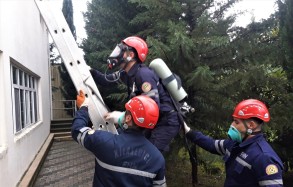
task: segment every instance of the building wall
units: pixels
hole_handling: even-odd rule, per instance
[[[16,186],[25,172],[26,171],[49,134],[50,129],[51,109],[51,94],[49,61],[48,34],[46,27],[35,4],[34,0],[13,0],[11,1],[0,1],[0,91],[0,169],[0,186]],[[25,127],[20,131],[16,132],[15,127],[16,116],[13,98],[14,94],[11,73],[11,64],[16,65],[30,74],[38,78],[37,85],[37,91],[38,121]]]

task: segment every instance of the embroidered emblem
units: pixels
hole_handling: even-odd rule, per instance
[[[143,92],[145,93],[150,91],[152,87],[150,83],[149,82],[145,82],[141,85],[143,86],[141,87]]]
[[[278,169],[276,165],[272,164],[271,164],[266,167],[266,171],[267,175],[271,175],[277,173],[278,173]]]
[[[89,131],[88,132],[89,136],[90,135],[94,133],[95,131],[96,130],[91,130]]]

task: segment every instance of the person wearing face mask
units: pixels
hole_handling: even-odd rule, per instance
[[[161,152],[165,152],[169,150],[169,145],[174,137],[179,133],[181,125],[180,124],[178,114],[173,103],[170,95],[161,82],[158,76],[154,71],[144,64],[146,60],[148,52],[148,47],[145,41],[139,37],[135,36],[131,36],[126,38],[120,43],[117,45],[108,58],[108,69],[112,69],[119,66],[119,70],[110,74],[100,72],[94,69],[90,69],[91,74],[96,84],[104,86],[116,86],[120,83],[127,85],[129,99],[138,95],[146,95],[150,97],[158,104],[160,112],[158,123],[154,129],[148,129],[144,131],[145,135]]]
[[[93,184],[94,187],[115,187],[119,186],[136,187],[136,186],[145,187],[153,186],[160,187],[166,187],[165,170],[165,161],[161,152],[143,136],[143,129],[153,129],[156,125],[159,115],[159,110],[156,102],[147,96],[136,96],[129,100],[125,105],[126,111],[123,113],[121,121],[122,125],[125,130],[119,135],[106,131],[90,129],[87,125],[89,121],[88,108],[88,101],[83,92],[81,90],[77,98],[77,105],[79,109],[76,113],[72,126],[72,136],[75,141],[90,151],[95,155],[95,170]],[[105,116],[106,122],[113,113],[107,113]]]
[[[278,187],[283,186],[282,174],[283,170],[283,165],[281,160],[266,140],[262,131],[262,128],[265,122],[269,122],[270,118],[269,112],[265,104],[258,100],[252,99],[249,99],[242,101],[236,106],[232,116],[233,116],[233,121],[228,131],[229,139],[220,140],[216,140],[204,135],[200,132],[191,130],[185,123],[184,126],[187,138],[196,144],[209,152],[223,156],[223,160],[225,161],[226,177],[224,186],[227,187],[243,186],[250,187],[262,186],[269,187]]]

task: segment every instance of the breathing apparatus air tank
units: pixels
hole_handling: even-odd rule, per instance
[[[175,101],[179,102],[183,100],[183,99],[187,97],[187,94],[181,84],[181,82],[180,78],[176,75],[172,73],[166,64],[162,59],[158,58],[156,59],[155,59],[150,63],[149,67],[154,70],[157,75],[161,78],[162,82],[162,83],[167,89],[170,94]]]

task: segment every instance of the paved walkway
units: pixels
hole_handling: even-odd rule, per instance
[[[74,141],[54,141],[51,148],[37,177],[34,187],[42,187],[46,186],[59,187],[88,187],[92,186],[92,182],[94,173],[94,155],[78,144]]]

